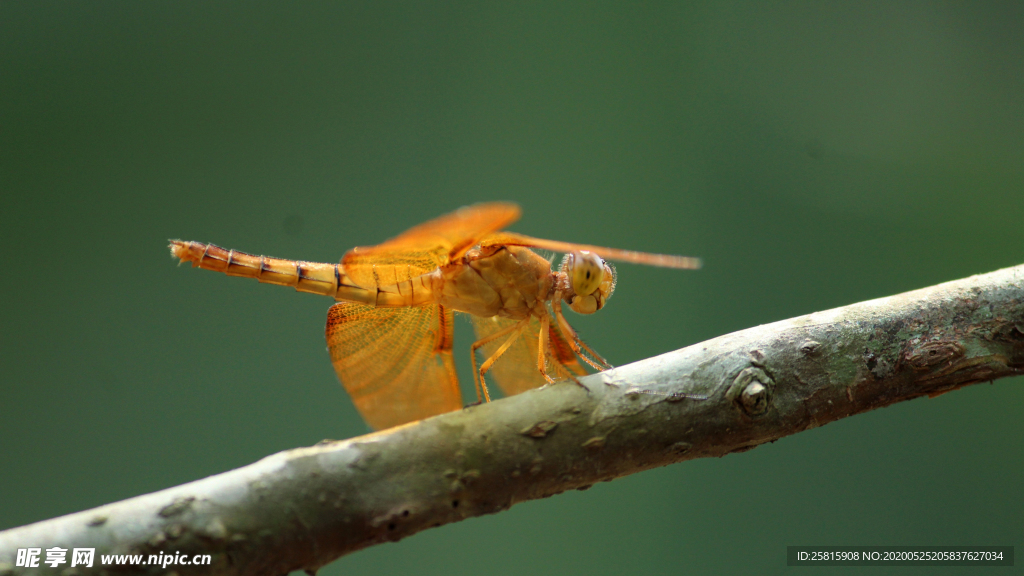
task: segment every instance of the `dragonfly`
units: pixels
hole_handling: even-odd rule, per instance
[[[535,238],[503,229],[519,219],[522,210],[514,203],[492,202],[468,206],[416,226],[381,244],[350,249],[337,264],[310,262],[255,255],[200,242],[170,240],[171,256],[197,267],[334,298],[337,302],[328,311],[325,334],[331,361],[339,379],[365,421],[374,429],[383,429],[464,408],[453,357],[454,311],[470,315],[477,338],[470,348],[477,403],[491,400],[485,377],[488,373],[507,397],[554,382],[555,377],[572,380],[587,373],[580,360],[599,372],[612,366],[581,340],[562,312],[562,302],[580,315],[600,311],[615,289],[616,271],[606,260],[680,269],[697,269],[702,264],[698,258],[640,252]],[[533,249],[565,254],[558,269]],[[485,360],[477,364],[478,352]]]

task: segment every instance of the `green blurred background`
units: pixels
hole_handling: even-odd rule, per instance
[[[515,230],[534,236],[704,257],[703,271],[683,272],[621,265],[617,294],[600,314],[573,320],[589,343],[620,365],[735,330],[1024,263],[1024,4],[963,1],[918,3],[516,3],[0,3],[0,245],[3,249],[0,435],[0,529],[17,526],[186,482],[244,465],[277,451],[367,432],[335,378],[322,341],[327,299],[174,265],[166,251],[167,238],[193,239],[281,257],[334,262],[353,245],[377,243],[429,218],[482,200],[513,200],[525,210]],[[857,416],[738,455],[671,466],[434,530],[342,558],[323,574],[552,574],[809,573],[785,566],[785,545],[811,544],[1024,544],[1023,381],[1019,377]],[[455,354],[466,381],[470,324],[459,322]]]

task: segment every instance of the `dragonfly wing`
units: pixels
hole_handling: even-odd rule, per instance
[[[422,274],[427,273],[460,257],[479,242],[480,238],[497,231],[517,220],[521,212],[518,206],[512,203],[496,202],[468,206],[414,227],[394,238],[376,246],[358,247],[346,253],[341,262],[345,271],[357,285],[366,288],[396,284]]]
[[[538,337],[541,326],[537,318],[533,316],[527,329],[504,353],[492,366],[487,373],[498,385],[507,397],[545,385],[547,382],[538,369]],[[561,365],[555,366],[548,362],[549,373],[555,377],[567,377],[566,369],[577,375],[587,374],[576,358],[571,348],[555,327],[549,326],[550,351]],[[518,321],[500,317],[487,318],[470,315],[478,340],[483,338],[517,323]],[[481,347],[481,363],[491,356],[504,342],[501,337]]]
[[[701,259],[690,257],[640,252],[582,244],[557,241],[536,238],[512,232],[498,232],[481,239],[479,243],[481,246],[498,245],[514,245],[544,249],[565,253],[577,251],[590,251],[606,259],[622,261],[639,264],[661,267],[684,269],[696,269],[701,267]]]
[[[453,312],[437,305],[391,308],[377,308],[342,301],[329,309],[326,330],[326,338],[332,362],[338,377],[366,422],[375,429],[382,429],[462,408],[462,401],[452,355]]]

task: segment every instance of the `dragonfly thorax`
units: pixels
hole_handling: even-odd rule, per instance
[[[549,261],[527,248],[515,246],[490,246],[469,251],[459,262],[450,264],[441,268],[441,287],[437,303],[455,310],[483,317],[500,316],[520,320],[543,312],[546,301],[554,294],[555,276],[552,272]]]

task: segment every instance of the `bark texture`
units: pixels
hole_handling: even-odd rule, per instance
[[[971,384],[1024,373],[1024,265],[886,298],[874,300],[732,333],[670,353],[581,379],[583,386],[566,382],[362,437],[279,453],[240,469],[162,491],[0,533],[0,576],[41,572],[66,574],[69,566],[28,568],[14,566],[18,547],[51,547],[97,549],[93,568],[75,567],[73,574],[144,573],[278,575],[300,568],[310,572],[343,555],[377,543],[401,539],[424,529],[506,509],[518,502],[544,497],[670,463],[749,450],[758,445],[841,418],[925,395],[935,395]],[[212,554],[210,566],[100,566],[100,554],[156,554],[170,550],[186,556]]]

